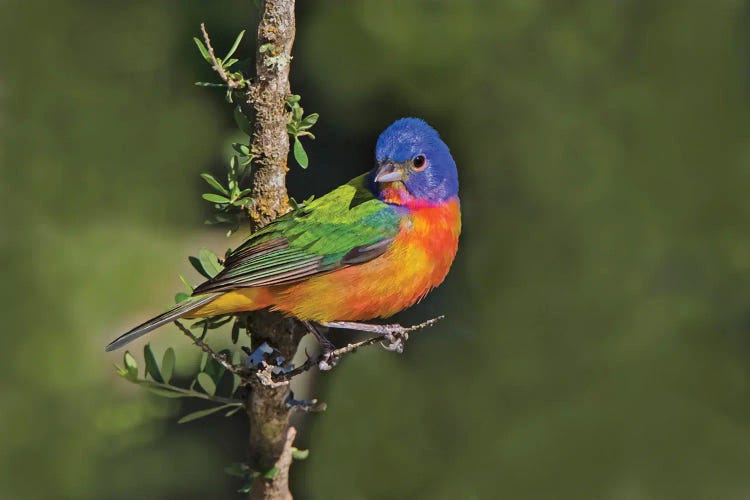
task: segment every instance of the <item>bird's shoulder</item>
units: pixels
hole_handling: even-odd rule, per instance
[[[377,198],[368,187],[366,176],[361,176],[319,198],[298,206],[291,212],[277,219],[253,235],[228,255],[224,263],[224,269],[217,275],[195,289],[194,294],[231,290],[239,287],[272,285],[289,283],[347,266],[363,263],[382,255],[390,246],[399,232],[401,217],[397,210]]]
[[[355,178],[321,197],[304,204],[271,224],[259,235],[264,239],[271,237],[285,237],[293,247],[304,248],[313,253],[337,253],[353,246],[368,244],[383,238],[393,236],[398,230],[401,217],[397,210],[377,198],[370,188],[366,174]]]

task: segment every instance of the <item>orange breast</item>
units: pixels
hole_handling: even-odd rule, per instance
[[[410,214],[402,221],[400,231],[390,248],[381,256],[366,263],[345,268],[295,284],[271,287],[264,290],[264,305],[302,319],[322,322],[333,321],[358,321],[381,317],[388,317],[412,305],[445,279],[456,253],[461,226],[459,201],[455,199],[438,206],[417,207],[410,210]]]

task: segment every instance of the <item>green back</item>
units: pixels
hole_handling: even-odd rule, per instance
[[[263,286],[295,282],[316,274],[369,261],[385,252],[398,232],[400,217],[395,209],[377,199],[367,187],[365,174],[319,198],[279,218],[261,230],[255,233],[226,258],[224,271],[196,288],[195,294],[230,290],[239,287]]]

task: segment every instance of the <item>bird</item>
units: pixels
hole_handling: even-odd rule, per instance
[[[279,217],[253,234],[226,257],[221,272],[194,288],[191,298],[123,334],[106,346],[105,351],[114,350],[166,324],[181,318],[189,319],[265,309],[277,311],[301,321],[322,324],[340,321],[362,321],[389,317],[415,304],[446,278],[457,252],[461,227],[461,217],[457,166],[448,147],[435,129],[419,118],[401,118],[390,125],[379,135],[375,148],[375,164],[372,169],[330,192]]]

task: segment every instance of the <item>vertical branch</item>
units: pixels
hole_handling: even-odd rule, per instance
[[[285,180],[289,147],[287,128],[289,116],[285,106],[285,99],[290,93],[289,74],[292,47],[295,35],[295,0],[263,0],[257,38],[256,69],[256,79],[249,92],[249,103],[254,111],[254,133],[250,147],[255,157],[252,196],[255,201],[250,213],[253,224],[257,227],[265,225],[289,209]]]
[[[287,128],[289,117],[284,101],[290,93],[289,74],[292,47],[295,35],[295,0],[263,0],[257,36],[256,77],[248,92],[247,102],[253,108],[254,126],[251,149],[255,156],[252,189],[253,205],[250,210],[251,224],[256,228],[262,227],[289,210],[288,198],[285,181],[289,143]],[[259,476],[254,480],[249,499],[292,499],[287,480],[291,445],[295,434],[289,423],[290,410],[285,405],[290,387],[266,387],[256,378],[251,384],[246,407],[250,424],[249,451],[250,468],[257,471],[277,470],[271,477]],[[304,333],[302,325],[295,321],[270,312],[260,312],[251,316],[249,327],[254,348],[266,341],[277,349],[286,359],[291,360]]]
[[[274,387],[263,384],[260,379],[254,378],[251,383],[246,406],[250,425],[249,450],[249,465],[254,470],[264,472],[276,468],[278,473],[272,478],[266,478],[261,475],[254,480],[249,498],[254,500],[267,499],[292,499],[288,484],[288,470],[291,462],[283,458],[289,453],[292,442],[288,438],[291,429],[289,424],[290,410],[286,402],[290,392],[289,385]],[[277,313],[265,312],[257,312],[249,317],[249,328],[252,333],[253,348],[257,348],[262,342],[267,342],[274,347],[288,360],[292,359],[302,337],[306,332],[301,324],[296,320],[284,318]]]

